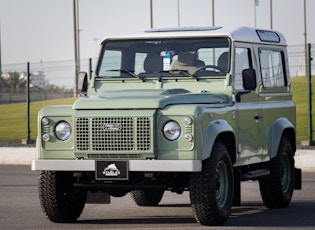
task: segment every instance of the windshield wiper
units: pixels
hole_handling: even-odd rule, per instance
[[[183,74],[184,75],[192,78],[197,80],[198,82],[199,78],[198,77],[189,73],[188,70],[174,69],[173,69],[169,72],[179,72],[179,74]]]
[[[108,70],[111,71],[118,71],[123,73],[127,73],[133,77],[143,80],[143,78],[138,75],[133,72],[135,71],[123,69],[114,69],[112,70]]]

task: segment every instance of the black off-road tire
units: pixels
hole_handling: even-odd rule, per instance
[[[52,222],[61,223],[68,223],[75,222],[80,216],[85,205],[86,198],[87,194],[87,190],[80,190],[74,188],[73,184],[77,178],[73,176],[73,173],[71,172],[42,171],[39,178],[39,195],[41,206],[43,210],[46,215]]]
[[[269,208],[283,208],[288,206],[291,200],[294,188],[295,180],[294,155],[292,147],[290,143],[286,137],[282,137],[279,147],[277,155],[269,162],[268,167],[270,171],[270,175],[259,180],[260,190],[261,195],[265,205]]]
[[[195,218],[201,225],[223,225],[230,216],[233,199],[234,184],[233,173],[233,168],[230,156],[228,150],[224,144],[220,142],[216,142],[213,149],[210,157],[202,162],[202,172],[198,173],[192,173],[190,180],[190,195],[191,203]]]
[[[131,196],[137,205],[142,206],[157,206],[160,202],[164,194],[164,190],[135,190],[130,192]]]

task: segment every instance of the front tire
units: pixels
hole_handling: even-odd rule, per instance
[[[233,199],[234,184],[233,175],[233,169],[231,159],[227,148],[223,143],[216,142],[210,157],[202,162],[202,172],[192,174],[190,180],[190,197],[194,215],[197,221],[203,225],[223,225],[230,216]]]
[[[73,184],[78,178],[73,176],[73,173],[71,172],[42,171],[39,178],[39,195],[41,206],[43,210],[46,215],[52,222],[61,223],[69,223],[74,222],[78,219],[81,214],[85,204],[87,194],[87,190],[81,190],[74,188]]]
[[[295,180],[294,161],[292,146],[291,145],[287,138],[283,137],[281,140],[277,156],[270,161],[269,164],[270,176],[260,179],[259,182],[261,195],[265,205],[269,208],[283,208],[288,206],[291,200],[293,192]]]

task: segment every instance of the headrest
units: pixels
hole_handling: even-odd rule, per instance
[[[193,66],[195,63],[196,57],[196,53],[191,51],[192,52],[182,52],[178,54],[178,60],[180,63],[180,64],[184,65]]]
[[[225,52],[221,54],[218,60],[218,66],[225,70],[229,69],[228,68],[228,61],[229,61],[228,59],[229,55],[228,57],[229,53],[227,52]]]
[[[144,62],[144,70],[147,72],[158,72],[163,70],[163,60],[161,56],[159,54],[155,53],[153,54],[148,54]]]

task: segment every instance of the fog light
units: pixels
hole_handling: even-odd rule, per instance
[[[185,124],[190,125],[194,122],[193,121],[191,117],[185,117],[184,122],[185,120]]]
[[[50,122],[49,118],[45,117],[44,118],[43,117],[41,121],[43,125],[48,125]]]
[[[48,142],[50,139],[50,135],[48,134],[43,134],[42,136],[42,140],[46,142]]]
[[[185,134],[185,139],[187,142],[191,142],[193,139],[193,138],[192,134]]]

